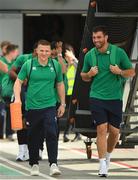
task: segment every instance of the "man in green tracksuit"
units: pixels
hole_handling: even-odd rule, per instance
[[[55,89],[56,88],[58,93],[60,100],[60,105],[57,114],[59,118],[64,114],[65,108],[65,92],[62,74],[61,67],[57,61],[50,58],[51,54],[51,50],[50,43],[45,40],[40,40],[37,47],[36,51],[37,53],[37,57],[33,58],[32,64],[32,68],[28,84],[26,95],[26,103],[27,117],[26,117],[28,124],[28,138],[29,158],[30,156],[29,163],[31,166],[31,175],[39,175],[38,157],[39,155],[39,137],[42,130],[44,133],[46,140],[48,155],[50,166],[50,175],[58,175],[62,173],[58,170],[57,161],[57,151],[58,145],[57,132],[56,109],[57,98]],[[21,102],[20,98],[21,86],[24,80],[28,78],[31,66],[31,61],[27,61],[22,67],[14,86],[15,102]],[[54,67],[57,71],[55,73]],[[55,88],[55,83],[57,84]]]
[[[105,177],[107,176],[111,153],[115,147],[115,146],[118,141],[120,124],[122,120],[122,105],[123,87],[122,80],[125,78],[132,77],[136,74],[129,59],[124,50],[112,44],[108,43],[108,36],[107,31],[105,26],[98,26],[93,29],[92,37],[95,48],[92,49],[85,55],[83,68],[81,74],[83,81],[90,81],[93,77],[93,81],[91,85],[90,94],[90,109],[92,113],[93,118],[97,127],[97,146],[100,164],[99,173],[99,177]],[[107,135],[107,131],[109,134],[106,140]],[[116,50],[116,53],[112,52]],[[114,56],[111,55],[114,53]],[[114,60],[114,64],[112,63]]]

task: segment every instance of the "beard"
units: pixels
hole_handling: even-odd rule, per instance
[[[100,40],[102,41],[93,42],[96,48],[99,49],[103,48],[106,43],[106,40],[104,39]]]
[[[102,42],[98,43],[94,43],[95,47],[98,49],[100,49],[104,46],[105,42],[100,43]]]

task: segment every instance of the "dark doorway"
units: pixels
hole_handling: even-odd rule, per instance
[[[48,14],[50,15],[32,16],[28,16],[24,15],[24,53],[28,53],[31,51],[34,44],[34,43],[40,39],[46,39],[50,41],[50,42],[56,40],[62,40],[63,42],[70,43],[74,48],[76,52],[76,56],[77,54],[78,56],[81,43],[84,27],[86,17],[81,15],[82,14],[71,14],[53,15]]]

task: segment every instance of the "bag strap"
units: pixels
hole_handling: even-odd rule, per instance
[[[111,66],[112,65],[116,65],[116,56],[117,46],[113,45],[111,45],[110,59]]]
[[[56,75],[54,86],[55,89],[56,87],[57,77],[57,73],[55,65],[53,60],[51,60],[52,64],[53,67]]]
[[[110,58],[110,62],[112,65],[116,65],[116,60],[117,52],[116,54],[117,50],[117,46],[113,45],[111,45],[111,49]],[[121,75],[116,75],[118,80],[120,81],[121,86],[123,86],[123,88],[126,82],[127,78],[120,76]]]
[[[27,90],[29,83],[31,73],[33,65],[33,59],[31,59],[30,67],[30,71],[29,72],[26,86],[25,90],[27,91]],[[11,97],[11,103],[14,102],[15,99],[14,92]]]
[[[31,59],[30,68],[30,69],[27,80],[26,89],[26,91],[29,85],[30,78],[32,70],[33,64],[33,59]]]
[[[92,64],[93,68],[95,66],[97,66],[97,59],[96,55],[95,48],[92,48],[91,52]]]

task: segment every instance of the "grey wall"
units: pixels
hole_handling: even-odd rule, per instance
[[[16,44],[19,45],[20,51],[21,53],[22,51],[23,35],[23,24],[22,15],[20,14],[0,14],[0,42],[4,41],[5,40],[11,41],[11,42]]]
[[[87,11],[89,2],[89,0],[0,0],[0,10],[36,10],[55,11],[61,10],[66,11],[75,11],[73,10],[80,11]]]

